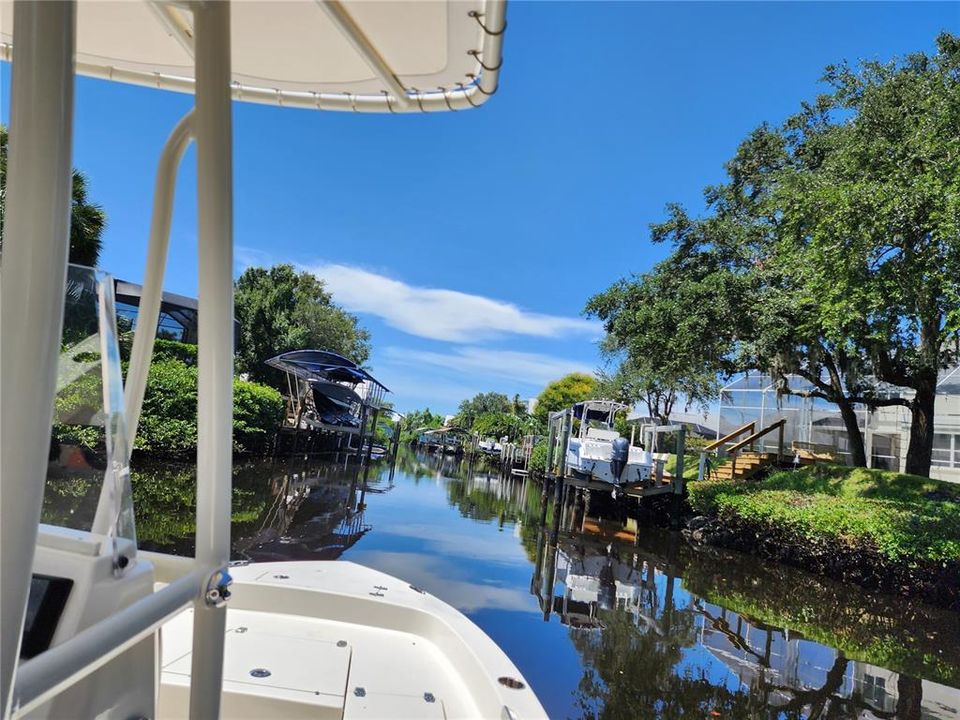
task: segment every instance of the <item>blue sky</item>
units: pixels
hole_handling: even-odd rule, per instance
[[[722,165],[748,131],[764,120],[778,122],[815,94],[823,66],[842,59],[883,58],[931,48],[938,30],[960,31],[960,5],[953,3],[741,3],[565,3],[512,1],[509,7],[501,90],[479,111],[423,116],[361,116],[239,104],[235,106],[235,226],[237,273],[250,263],[291,262],[316,272],[373,333],[373,370],[392,390],[399,410],[429,405],[434,411],[453,412],[461,399],[487,389],[532,397],[548,381],[569,371],[597,368],[599,327],[581,316],[585,300],[620,277],[649,269],[666,251],[649,243],[648,224],[662,218],[665,203],[676,201],[698,211],[703,187],[722,178]],[[100,264],[114,275],[138,282],[142,276],[155,167],[162,142],[192,100],[187,96],[79,78],[76,98],[75,165],[87,174],[93,199],[104,206],[109,218]],[[166,284],[169,291],[196,295],[195,176],[192,152],[181,171]],[[8,119],[9,66],[3,63],[0,117]]]

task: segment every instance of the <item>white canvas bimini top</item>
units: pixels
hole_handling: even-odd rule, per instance
[[[231,10],[234,96],[237,100],[329,110],[372,112],[437,111],[464,109],[482,104],[496,89],[504,27],[504,0],[234,0]],[[77,74],[184,92],[193,92],[193,17],[184,3],[138,0],[117,1],[82,0],[77,4]],[[0,4],[0,59],[11,60],[13,49],[13,2],[2,0]]]

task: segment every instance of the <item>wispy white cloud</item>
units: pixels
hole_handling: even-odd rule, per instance
[[[234,249],[234,264],[236,273],[241,273],[250,267],[257,266],[269,266],[275,264],[276,260],[270,253],[249,246],[237,245]]]
[[[404,537],[425,541],[433,545],[437,554],[445,558],[460,557],[472,560],[479,560],[500,565],[515,565],[526,566],[529,562],[520,545],[505,545],[498,533],[477,533],[475,528],[459,530],[452,528],[446,530],[442,533],[437,533],[436,527],[432,525],[404,522],[398,518],[397,522],[378,525],[378,531]]]
[[[446,371],[451,375],[475,379],[499,379],[540,387],[571,372],[581,372],[592,374],[593,368],[581,362],[537,353],[519,352],[471,346],[453,347],[450,352],[423,351],[393,346],[384,347],[382,358],[391,365],[419,367],[428,366]]]
[[[510,303],[478,295],[447,289],[419,287],[365,269],[343,264],[320,264],[306,268],[325,281],[337,302],[353,312],[367,313],[380,317],[389,325],[418,337],[455,342],[476,341],[506,335],[522,335],[547,338],[554,338],[572,335],[600,336],[601,324],[586,319],[530,312]]]
[[[431,593],[465,613],[490,608],[504,611],[537,612],[536,602],[529,594],[517,589],[458,577],[463,575],[463,565],[439,558],[433,558],[411,553],[357,548],[345,558],[403,579]]]

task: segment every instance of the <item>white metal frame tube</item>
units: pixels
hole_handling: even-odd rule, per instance
[[[146,387],[162,300],[163,282],[167,258],[177,172],[183,155],[192,137],[193,109],[177,123],[162,150],[156,177],[147,259],[134,339],[124,390],[125,415],[128,429],[128,462],[132,454]],[[108,534],[114,522],[110,501],[112,487],[104,481],[92,528],[95,533]]]
[[[167,259],[177,173],[184,153],[193,137],[193,125],[194,111],[190,110],[177,124],[171,133],[162,150],[156,176],[148,251],[137,320],[137,324],[125,386],[125,412],[128,426],[131,452],[136,434],[146,386],[162,300],[163,284]]]
[[[67,269],[72,182],[71,170],[76,7],[71,0],[51,2],[16,2],[14,10],[14,31],[18,45],[12,73],[8,176],[0,311],[3,342],[0,353],[0,549],[0,716],[8,716],[30,583],[45,480],[63,317],[63,294]]]
[[[204,566],[228,564],[230,545],[232,446],[233,319],[232,236],[232,154],[230,4],[225,2],[205,2],[194,5],[196,84],[195,130],[197,163],[199,279],[198,327],[198,423],[196,560]],[[197,598],[195,611],[191,679],[190,716],[196,720],[219,718],[226,608],[207,605],[203,598]]]
[[[52,648],[24,663],[18,670],[16,688],[16,717],[23,716],[97,670],[156,631],[161,625],[182,611],[198,594],[198,589],[205,586],[209,574],[206,570],[198,569],[178,579],[158,592],[149,595],[115,614],[108,620],[101,621],[82,631],[62,644]]]

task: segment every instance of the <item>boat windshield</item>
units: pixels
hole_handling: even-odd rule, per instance
[[[66,285],[63,328],[58,365],[56,396],[43,507],[42,522],[63,527],[100,533],[114,538],[114,553],[119,537],[136,542],[129,468],[129,445],[125,417],[120,354],[112,277],[91,268],[70,265]]]

